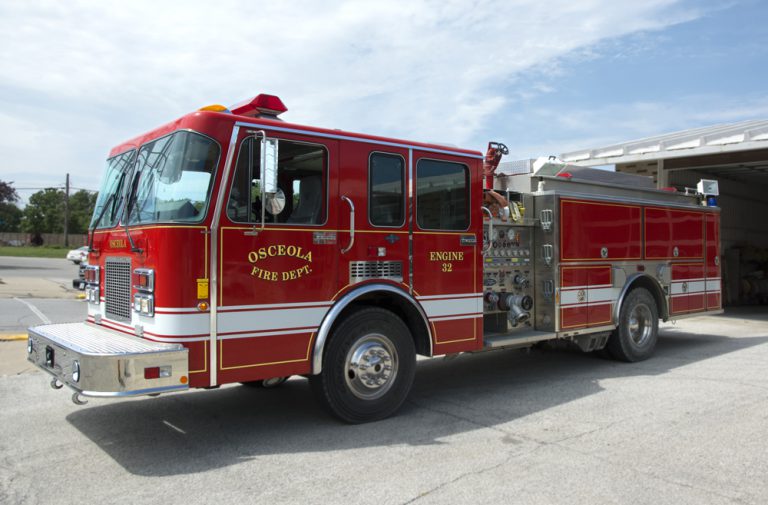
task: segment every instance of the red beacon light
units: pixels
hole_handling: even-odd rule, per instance
[[[251,117],[260,117],[272,119],[277,119],[278,116],[288,110],[279,97],[267,94],[260,94],[255,97],[244,101],[230,107],[231,112],[236,115]]]

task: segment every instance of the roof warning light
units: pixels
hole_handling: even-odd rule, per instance
[[[281,114],[288,110],[279,97],[267,94],[260,94],[255,97],[244,101],[230,107],[231,112],[236,115],[251,117],[260,117],[276,119]]]

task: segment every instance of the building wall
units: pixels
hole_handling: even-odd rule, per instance
[[[718,201],[721,211],[721,229],[723,250],[736,246],[744,246],[749,245],[761,248],[768,248],[768,219],[764,219],[768,214],[768,187],[760,185],[750,184],[736,180],[718,179],[720,195]],[[712,179],[712,177],[693,170],[669,171],[669,185],[676,187],[686,187],[695,188],[700,179]]]

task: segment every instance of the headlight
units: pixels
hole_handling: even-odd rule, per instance
[[[100,302],[100,292],[99,281],[100,283],[99,267],[95,265],[87,265],[83,272],[83,277],[86,284],[85,294],[89,303],[98,305]]]
[[[72,366],[72,380],[75,382],[79,382],[80,376],[80,367],[79,362],[78,360],[74,360]]]
[[[28,354],[31,354],[33,350],[33,341],[31,337],[28,337],[27,350]]]
[[[133,307],[135,312],[139,313],[140,315],[149,316],[149,317],[154,316],[154,299],[153,295],[142,293],[136,293],[134,296]]]

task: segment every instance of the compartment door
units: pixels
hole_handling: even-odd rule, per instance
[[[708,214],[706,217],[706,229],[705,233],[706,239],[706,269],[705,273],[706,305],[707,310],[714,310],[722,308],[721,291],[720,241],[720,229],[719,214]]]

